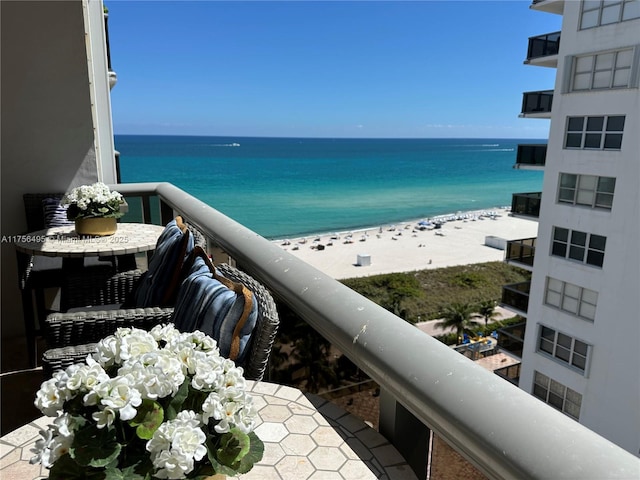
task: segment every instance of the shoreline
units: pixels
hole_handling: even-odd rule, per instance
[[[475,210],[435,216],[428,219],[418,219],[339,232],[328,232],[303,236],[295,238],[271,240],[275,244],[333,278],[342,279],[401,272],[405,272],[494,261],[503,261],[505,241],[537,236],[538,222],[534,220],[511,216],[509,208],[503,207],[484,210]]]
[[[267,236],[267,240],[273,243],[282,242],[287,240],[292,241],[294,240],[314,238],[319,236],[323,237],[334,234],[345,235],[351,232],[357,233],[374,230],[381,228],[395,227],[416,224],[422,221],[434,221],[438,220],[455,221],[451,218],[458,216],[471,215],[479,216],[484,213],[494,212],[500,216],[510,215],[510,206],[501,206],[491,208],[460,211],[453,213],[438,214],[428,217],[426,216],[418,218],[410,218],[393,222],[386,222],[378,224],[366,225],[358,225],[340,230],[329,230],[325,229],[309,232],[311,233],[297,233],[287,236],[278,235],[271,238]]]

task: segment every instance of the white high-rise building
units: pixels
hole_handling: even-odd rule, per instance
[[[557,67],[554,90],[525,93],[522,116],[550,118],[550,132],[547,146],[542,195],[530,194],[514,195],[514,214],[539,214],[538,238],[524,243],[535,247],[532,281],[530,285],[519,386],[635,455],[640,455],[640,44],[640,0],[601,1],[535,0],[531,6],[532,10],[562,15],[562,31],[530,38],[528,63],[534,68]],[[544,157],[544,147],[523,146],[522,168],[528,168]]]

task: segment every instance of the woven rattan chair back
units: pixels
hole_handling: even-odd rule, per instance
[[[87,354],[92,351],[97,341],[115,332],[118,327],[133,327],[149,330],[155,325],[171,322],[173,307],[136,308],[107,310],[94,307],[91,310],[52,314],[47,317],[45,332],[47,344],[50,348],[43,355],[43,368],[47,377],[51,376],[54,371],[84,360]],[[266,372],[271,351],[279,324],[279,319],[274,300],[266,288],[250,276],[227,264],[216,265],[221,275],[231,280],[242,283],[253,293],[258,305],[258,317],[249,347],[249,353],[243,365],[246,379],[261,380]],[[99,289],[103,292],[95,297],[97,302],[114,300],[125,301],[132,293],[142,273],[137,271],[119,273],[109,277]]]

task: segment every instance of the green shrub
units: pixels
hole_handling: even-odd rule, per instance
[[[484,301],[500,301],[502,286],[511,283],[523,282],[530,279],[530,272],[501,262],[488,262],[484,263],[385,275],[379,275],[343,280],[344,284],[378,304],[392,311],[393,299],[390,291],[402,284],[401,293],[395,292],[395,299],[403,318],[411,323],[439,318],[440,312],[453,303],[479,304]],[[415,292],[417,286],[419,293]]]

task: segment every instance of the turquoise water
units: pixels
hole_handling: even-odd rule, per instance
[[[513,169],[518,143],[544,143],[544,140],[492,139],[324,139],[115,135],[115,145],[120,154],[122,182],[168,181],[172,183],[267,238],[280,238],[321,232],[340,231],[469,210],[491,209],[511,204],[511,193],[540,191],[542,187],[542,172]]]

